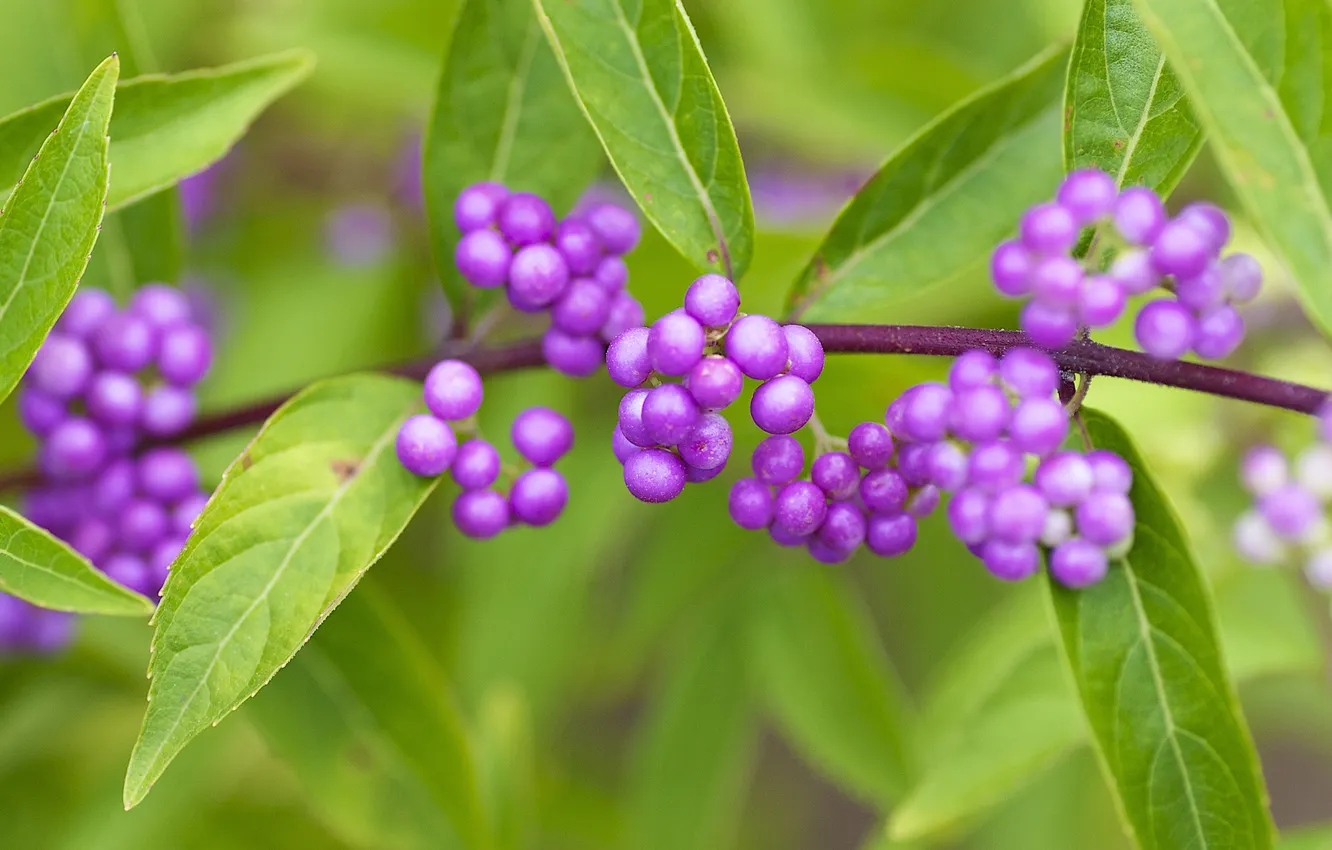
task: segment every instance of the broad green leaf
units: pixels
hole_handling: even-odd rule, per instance
[[[344,601],[281,675],[244,710],[274,750],[295,772],[313,809],[343,838],[359,847],[428,848],[484,846],[485,829],[473,757],[464,722],[451,695],[449,683],[390,599],[369,581]]]
[[[1084,408],[1083,416],[1092,445],[1119,453],[1134,468],[1132,499],[1137,519],[1133,549],[1113,564],[1106,578],[1088,589],[1071,590],[1047,581],[1061,645],[1092,734],[1092,741],[1130,832],[1143,850],[1189,846],[1212,850],[1272,847],[1274,828],[1266,806],[1267,796],[1253,744],[1223,660],[1210,592],[1194,560],[1179,522],[1126,434],[1107,416]]]
[[[115,165],[106,206],[114,210],[170,186],[220,159],[267,106],[306,77],[313,67],[313,57],[306,51],[293,51],[224,66],[170,75],[145,75],[124,83],[116,93],[116,109],[110,132],[113,139],[109,160]],[[0,186],[11,186],[71,99],[62,95],[0,120]]]
[[[1297,829],[1282,834],[1277,845],[1278,850],[1332,850],[1332,826],[1322,826]]]
[[[80,613],[128,616],[149,616],[154,609],[151,601],[109,579],[65,543],[6,507],[0,506],[0,591],[19,597],[43,608]]]
[[[1165,194],[1171,190],[1189,167],[1202,144],[1203,134],[1180,84],[1133,7],[1133,0],[1087,0],[1073,50],[1065,91],[1064,169],[1098,168],[1114,175],[1120,186],[1144,184]]]
[[[480,709],[477,734],[479,770],[484,799],[498,850],[522,850],[531,846],[537,830],[537,796],[532,718],[521,692],[517,688],[498,686],[485,696]]]
[[[280,408],[225,474],[173,568],[155,617],[149,703],[126,777],[125,804],[137,805],[185,743],[257,692],[293,655],[399,534],[438,480],[413,477],[397,460],[393,444],[401,422],[422,409],[419,383],[375,375],[354,375],[315,383]]]
[[[445,277],[451,275],[457,232],[452,215],[453,200],[466,185],[485,180],[502,182],[514,190],[540,193],[560,213],[570,208],[595,175],[601,161],[601,152],[544,38],[530,0],[464,0],[438,84],[434,108],[423,147],[423,190],[438,268]]]
[[[864,799],[883,808],[900,797],[910,781],[913,761],[908,747],[910,712],[905,694],[885,652],[869,614],[843,579],[830,573],[801,567],[758,578],[751,605],[751,655],[759,694],[797,750],[832,779]]]
[[[0,401],[10,394],[73,293],[93,247],[104,211],[108,177],[107,135],[119,66],[114,54],[95,69],[64,110],[44,113],[40,144],[22,160],[27,167],[0,215]]]
[[[735,132],[692,25],[679,0],[531,0],[575,94],[614,167],[636,202],[669,242],[697,267],[739,279],[748,267],[753,249],[753,209]]]
[[[942,113],[893,154],[841,213],[787,296],[787,316],[818,320],[865,320],[889,315],[885,310],[894,302],[961,275],[988,256],[997,242],[1013,230],[1024,208],[1049,196],[1063,173],[1059,150],[1061,105],[1068,51],[1062,48],[1045,52],[1009,76]]]
[[[1329,206],[1332,172],[1328,127],[1322,118],[1332,103],[1332,87],[1325,85],[1330,73],[1323,45],[1332,37],[1332,10],[1324,0],[1259,0],[1219,3],[1214,0],[1136,0],[1137,8],[1176,71],[1208,135],[1212,151],[1235,192],[1267,242],[1289,270],[1310,316],[1325,332],[1332,332],[1332,210]]]

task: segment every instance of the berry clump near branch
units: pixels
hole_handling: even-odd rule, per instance
[[[755,423],[768,434],[785,435],[800,430],[814,414],[814,395],[810,385],[822,371],[825,353],[814,334],[800,325],[782,326],[766,316],[739,314],[740,296],[732,282],[721,275],[707,274],[694,281],[686,292],[684,306],[658,319],[651,327],[633,327],[621,333],[612,342],[606,358],[611,379],[629,390],[620,402],[617,425],[612,434],[612,449],[623,465],[625,485],[634,496],[645,502],[666,502],[679,495],[687,483],[704,483],[720,474],[729,459],[733,443],[732,429],[722,411],[742,395],[745,377],[763,381],[752,397],[750,412]]]
[[[637,218],[629,211],[612,203],[599,203],[558,221],[549,204],[537,194],[511,192],[500,183],[484,182],[467,187],[455,200],[454,220],[463,235],[455,250],[455,263],[463,279],[481,289],[504,288],[511,307],[525,313],[549,313],[552,322],[542,339],[542,351],[551,368],[573,377],[586,377],[598,372],[604,359],[606,344],[626,329],[643,324],[643,306],[627,291],[628,271],[623,259],[638,243],[641,233]]]
[[[495,446],[481,437],[475,419],[485,396],[481,377],[470,364],[457,360],[445,360],[435,365],[424,380],[423,393],[428,413],[411,416],[401,424],[396,442],[397,457],[407,470],[419,476],[434,477],[449,471],[461,490],[452,507],[453,520],[460,532],[471,539],[488,539],[515,525],[546,526],[559,518],[568,500],[567,482],[552,466],[572,448],[574,437],[573,425],[562,415],[547,407],[531,407],[516,416],[511,428],[511,443],[525,462],[524,468],[506,468]]]
[[[1242,253],[1221,254],[1231,235],[1231,223],[1225,212],[1208,203],[1192,203],[1170,219],[1158,194],[1141,185],[1119,191],[1112,176],[1094,169],[1070,173],[1059,188],[1056,200],[1031,207],[1022,218],[1017,239],[1000,244],[991,257],[991,274],[997,289],[1006,296],[1030,299],[1021,315],[1022,328],[1037,345],[1055,350],[1070,344],[1081,328],[1105,328],[1121,318],[1130,297],[1158,290],[1170,296],[1148,302],[1139,312],[1135,325],[1136,340],[1145,352],[1161,359],[1176,359],[1191,351],[1207,360],[1228,357],[1242,341],[1245,325],[1235,306],[1255,299],[1262,284],[1262,269],[1252,256]],[[1088,243],[1084,228],[1096,228]]]
[[[17,396],[22,423],[38,439],[42,482],[28,492],[24,511],[28,518],[70,544],[114,580],[149,597],[157,596],[207,498],[192,458],[180,449],[149,444],[181,434],[192,422],[197,409],[194,387],[208,372],[212,359],[211,340],[182,291],[163,284],[149,284],[136,291],[128,308],[120,309],[107,292],[89,288],[78,291],[30,365]],[[65,636],[73,619],[0,596],[0,642],[12,647],[53,648],[61,644],[51,623],[62,622]]]

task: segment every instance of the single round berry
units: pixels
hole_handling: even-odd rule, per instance
[[[183,323],[167,329],[162,333],[157,356],[158,372],[167,380],[174,384],[188,386],[198,383],[207,374],[212,362],[212,349],[207,332],[200,326],[190,323]]]
[[[724,465],[729,458],[733,444],[733,434],[728,421],[718,413],[708,412],[702,414],[694,426],[679,443],[677,447],[681,458],[691,467],[704,471],[716,469]]]
[[[1244,321],[1236,310],[1228,305],[1221,305],[1200,316],[1197,322],[1193,347],[1198,356],[1210,359],[1220,359],[1230,356],[1239,346],[1243,339],[1245,331]]]
[[[663,315],[651,327],[647,344],[648,353],[655,370],[663,375],[683,376],[698,363],[703,354],[706,341],[704,329],[695,318],[679,311]]]
[[[437,363],[426,376],[423,386],[423,393],[426,406],[435,416],[447,421],[459,421],[473,416],[480,408],[484,395],[482,379],[474,367],[462,361],[449,359]]]
[[[86,418],[70,417],[51,431],[42,447],[42,466],[46,473],[56,480],[72,480],[86,477],[99,469],[107,455],[106,441],[101,431]]]
[[[1032,271],[1031,280],[1032,295],[1038,301],[1048,306],[1071,309],[1077,305],[1079,295],[1084,279],[1084,270],[1079,262],[1067,256],[1053,256],[1040,261]]]
[[[780,486],[789,483],[800,475],[804,467],[804,451],[798,440],[788,435],[774,435],[766,438],[758,444],[751,457],[752,470],[756,478],[764,484]]]
[[[1001,294],[1011,297],[1021,297],[1027,295],[1031,288],[1030,276],[1033,264],[1031,256],[1021,243],[1014,241],[1000,243],[992,254],[990,266],[991,275],[996,287]]]
[[[1011,350],[1004,355],[999,365],[999,374],[1004,383],[1022,398],[1037,397],[1048,397],[1055,393],[1059,385],[1059,369],[1048,354],[1031,348],[1020,347]]]
[[[510,195],[500,206],[497,216],[498,228],[503,237],[516,246],[527,246],[543,242],[551,238],[555,230],[556,220],[553,212],[545,200],[535,194],[523,192]]]
[[[456,438],[448,424],[433,416],[426,414],[417,414],[405,420],[399,430],[395,445],[399,460],[406,469],[416,475],[430,477],[438,475],[447,470],[455,458],[457,447]]]
[[[1191,310],[1199,313],[1207,311],[1220,305],[1224,302],[1226,295],[1219,267],[1210,265],[1201,272],[1194,276],[1175,279],[1175,294],[1178,301]]]
[[[901,435],[911,440],[922,442],[932,442],[942,439],[947,433],[954,395],[946,385],[932,382],[918,385],[910,390],[905,402]]]
[[[1124,494],[1095,492],[1076,507],[1075,516],[1078,533],[1081,537],[1099,546],[1108,547],[1121,543],[1131,535],[1134,522],[1134,512],[1130,500]]]
[[[867,532],[867,524],[865,516],[858,508],[848,502],[835,502],[828,506],[825,518],[816,533],[816,539],[835,552],[845,555],[849,554],[859,547],[864,540]]]
[[[783,375],[764,382],[755,392],[751,399],[751,416],[757,427],[770,434],[790,434],[800,429],[809,421],[814,411],[814,393],[808,383],[793,375]]]
[[[571,272],[577,275],[590,274],[595,270],[602,256],[602,247],[595,231],[586,221],[575,217],[564,219],[557,227],[554,236],[554,245],[564,257]]]
[[[512,516],[519,521],[528,525],[538,527],[549,525],[559,517],[568,501],[568,488],[564,477],[557,471],[547,468],[535,468],[524,472],[514,481],[509,497],[509,505]]]
[[[1288,539],[1298,540],[1314,528],[1322,517],[1322,509],[1316,497],[1306,489],[1294,484],[1289,484],[1258,498],[1258,509],[1275,532]]]
[[[825,362],[825,354],[821,343],[814,333],[802,325],[785,325],[783,330],[787,343],[788,351],[789,373],[811,384],[821,375]]]
[[[700,419],[701,411],[689,391],[679,384],[664,384],[650,390],[642,406],[642,421],[647,434],[658,446],[674,446],[686,437]]]
[[[113,516],[119,513],[135,494],[137,483],[137,472],[136,465],[128,459],[120,459],[111,462],[99,472],[93,483],[89,497],[92,509],[97,513],[104,516]]]
[[[173,507],[171,514],[171,530],[173,534],[183,538],[190,534],[208,502],[208,494],[202,493],[195,493],[182,500]]]
[[[132,373],[147,366],[156,355],[158,339],[157,332],[147,320],[133,313],[126,312],[113,316],[106,320],[92,338],[94,352],[103,367]]]
[[[501,470],[501,459],[499,453],[491,443],[481,439],[473,439],[459,445],[451,470],[451,474],[455,482],[464,490],[480,490],[491,486],[497,479]]]
[[[1142,295],[1154,289],[1160,282],[1161,276],[1152,265],[1149,252],[1141,249],[1133,249],[1124,252],[1116,257],[1110,269],[1110,276],[1119,282],[1126,295]]]
[[[144,431],[150,436],[162,438],[173,436],[181,432],[191,424],[197,411],[197,402],[193,392],[187,389],[168,385],[161,385],[154,388],[144,395],[140,423]]]
[[[1093,477],[1093,490],[1097,492],[1128,494],[1132,484],[1132,471],[1128,464],[1122,457],[1108,450],[1095,450],[1085,455],[1085,459],[1092,469]]]
[[[774,511],[774,521],[782,526],[793,535],[804,536],[811,534],[822,524],[827,512],[827,504],[824,492],[810,481],[798,480],[783,486],[776,496]]]
[[[648,434],[643,422],[642,413],[643,404],[649,392],[649,389],[639,388],[630,391],[623,396],[618,408],[618,425],[624,437],[631,443],[642,448],[656,446],[655,442]]]
[[[628,270],[624,260],[617,256],[609,256],[601,259],[592,274],[592,279],[611,296],[623,290],[627,283],[628,277]]]
[[[139,492],[158,501],[172,503],[183,499],[198,490],[200,483],[199,472],[192,458],[184,451],[171,447],[159,447],[147,450],[137,461],[136,472]]]
[[[1031,301],[1023,308],[1020,319],[1023,330],[1033,343],[1045,349],[1060,349],[1072,342],[1077,332],[1078,323],[1076,315],[1071,308],[1053,305],[1038,301]]]
[[[605,357],[608,373],[615,383],[626,388],[636,387],[644,382],[653,371],[647,347],[650,331],[644,327],[637,327],[625,331],[614,338],[607,349]]]
[[[686,482],[692,484],[705,483],[720,475],[726,469],[726,462],[723,463],[711,469],[703,469],[686,464]]]
[[[1045,203],[1034,206],[1023,215],[1020,225],[1020,233],[1022,244],[1028,249],[1034,252],[1052,254],[1065,252],[1071,249],[1076,242],[1079,232],[1078,222],[1070,211],[1057,203]]]
[[[1082,324],[1092,328],[1105,328],[1117,321],[1123,313],[1127,304],[1127,296],[1121,283],[1110,275],[1094,275],[1087,278],[1078,296],[1078,318]]]
[[[1042,533],[1050,504],[1037,488],[1026,484],[1017,484],[997,493],[992,503],[989,518],[990,534],[995,539],[1011,543],[1034,543]]]
[[[1048,513],[1039,541],[1043,545],[1047,547],[1058,546],[1073,536],[1074,523],[1071,511],[1063,509],[1053,509]]]
[[[612,439],[611,443],[613,453],[619,463],[623,464],[630,455],[640,450],[640,448],[629,441],[624,435],[618,423],[612,431]]]
[[[1105,550],[1082,538],[1074,537],[1058,545],[1050,555],[1050,572],[1057,581],[1068,587],[1076,589],[1087,587],[1100,581],[1106,574],[1109,566]]]
[[[1012,543],[999,540],[991,540],[983,544],[981,551],[981,560],[988,571],[996,577],[1006,581],[1019,581],[1037,573],[1040,565],[1040,551],[1034,543]]]
[[[989,536],[989,516],[991,509],[991,500],[987,494],[977,489],[967,488],[956,493],[949,503],[947,513],[949,524],[956,536],[966,545],[977,545],[983,543]]]
[[[455,525],[462,534],[470,539],[481,540],[493,538],[505,529],[510,521],[510,508],[508,500],[499,492],[489,489],[476,489],[462,492],[453,503],[451,514]]]
[[[152,581],[152,573],[145,559],[139,556],[125,552],[119,552],[105,559],[103,570],[107,577],[119,584],[143,595],[152,595],[149,586]]]
[[[957,437],[972,442],[986,442],[1000,437],[1007,426],[1010,414],[1010,406],[1008,398],[1002,390],[993,385],[983,385],[955,393],[950,416],[950,429]]]
[[[143,402],[142,388],[134,377],[120,372],[104,371],[96,374],[89,387],[84,401],[88,414],[99,422],[109,425],[126,425],[136,422],[140,416]]]
[[[627,254],[634,249],[640,237],[640,228],[637,218],[629,211],[617,205],[609,203],[601,203],[589,209],[586,214],[586,219],[597,235],[604,249],[609,253],[617,255]]]
[[[892,435],[886,427],[876,422],[861,422],[852,428],[847,437],[848,452],[858,465],[868,470],[882,469],[893,456],[894,446]]]
[[[484,289],[492,289],[502,286],[507,282],[514,253],[501,235],[492,230],[482,229],[465,234],[455,246],[454,261],[460,275],[473,286]]]
[[[81,339],[89,338],[108,319],[116,312],[116,304],[114,298],[104,290],[93,287],[81,287],[71,300],[61,315],[55,330],[64,335]]]
[[[917,523],[915,518],[908,514],[875,514],[870,516],[867,522],[866,545],[869,550],[878,556],[888,558],[901,556],[913,547],[917,538]]]
[[[183,552],[185,539],[177,537],[168,537],[154,546],[149,555],[147,561],[152,577],[152,582],[155,588],[155,592],[159,592],[169,575],[170,567]]]
[[[1055,453],[1042,461],[1035,474],[1034,483],[1051,505],[1058,507],[1073,507],[1091,495],[1094,484],[1094,472],[1092,466],[1082,454],[1069,451]]]
[[[694,281],[686,291],[684,302],[685,311],[702,325],[708,327],[724,327],[730,324],[735,318],[740,305],[740,296],[735,286],[729,279],[717,274],[705,274]]]
[[[1233,253],[1221,260],[1219,267],[1224,289],[1229,300],[1236,303],[1245,303],[1254,299],[1260,291],[1263,277],[1261,266],[1255,258],[1246,253]]]
[[[1118,190],[1114,178],[1102,171],[1095,169],[1084,169],[1069,173],[1061,184],[1055,200],[1073,215],[1080,225],[1089,225],[1112,212],[1118,195]]]
[[[1013,411],[1009,426],[1009,435],[1014,446],[1025,453],[1043,456],[1057,450],[1067,436],[1068,417],[1062,405],[1054,398],[1030,398],[1021,402]]]
[[[686,482],[686,470],[684,461],[672,452],[658,448],[650,448],[638,452],[628,458],[624,465],[624,479],[626,487],[635,498],[648,503],[660,503],[672,500],[682,492]]]
[[[898,471],[890,468],[884,468],[868,472],[861,480],[858,489],[861,501],[869,512],[884,514],[897,514],[904,510],[910,494],[906,480]]]
[[[82,393],[93,376],[94,366],[92,355],[82,341],[75,337],[52,334],[46,340],[36,354],[25,376],[29,385],[55,398],[66,399]]]
[[[690,371],[685,379],[685,385],[702,408],[718,410],[727,407],[742,394],[744,386],[744,377],[738,366],[731,360],[723,356],[711,355],[702,358]]]
[[[1160,359],[1178,359],[1192,347],[1197,334],[1197,321],[1186,307],[1174,300],[1162,299],[1146,304],[1139,313],[1135,323],[1135,335],[1141,348],[1147,353]]]
[[[827,565],[831,565],[843,563],[850,558],[851,550],[843,550],[835,548],[827,543],[816,534],[808,537],[804,541],[807,552],[815,561]]]
[[[987,351],[976,349],[965,352],[955,359],[949,371],[948,382],[950,388],[956,393],[975,388],[992,385],[994,377],[998,374],[999,362]]]
[[[935,486],[931,484],[919,487],[908,499],[905,508],[906,512],[918,519],[922,519],[931,515],[939,506],[942,498],[941,491]]]
[[[160,283],[148,283],[136,290],[130,301],[130,310],[159,331],[190,320],[191,312],[189,301],[186,295],[178,288]]]
[[[25,428],[36,436],[45,436],[65,419],[67,412],[64,402],[57,398],[32,387],[24,387],[18,391],[18,410],[20,418]]]
[[[597,337],[572,335],[556,327],[551,327],[543,334],[541,346],[544,359],[554,369],[564,375],[580,378],[589,377],[600,369],[604,356],[603,342]]]
[[[553,324],[566,333],[581,336],[596,334],[609,317],[612,298],[600,285],[588,278],[574,278],[550,310]]]
[[[770,487],[753,478],[741,478],[733,484],[728,497],[728,511],[733,521],[742,528],[749,530],[756,530],[768,527],[772,523],[774,512],[775,501]]]
[[[1154,268],[1162,274],[1185,278],[1200,274],[1212,257],[1207,236],[1186,221],[1176,219],[1166,224],[1152,243],[1151,258]]]
[[[1009,441],[992,441],[975,446],[970,454],[968,479],[970,484],[987,492],[995,492],[1021,480],[1026,469],[1021,453]]]
[[[1232,539],[1237,552],[1245,559],[1257,564],[1276,564],[1286,559],[1286,544],[1259,511],[1254,510],[1246,513],[1237,520]]]
[[[746,376],[758,380],[767,380],[786,370],[789,353],[785,335],[780,325],[768,317],[759,315],[747,315],[736,321],[728,331],[725,340],[726,353]]]
[[[553,247],[544,243],[527,245],[515,253],[509,271],[509,292],[526,304],[541,306],[550,305],[563,294],[569,282],[569,270],[562,255]]]
[[[1154,242],[1166,222],[1166,213],[1160,197],[1148,187],[1136,186],[1123,190],[1116,202],[1113,214],[1113,219],[1116,229],[1128,242],[1139,245],[1149,245]]]
[[[806,546],[809,540],[809,535],[796,535],[792,534],[783,527],[774,522],[767,527],[768,534],[771,540],[778,545],[784,547],[789,547]]]
[[[98,564],[111,552],[116,542],[116,527],[109,521],[103,517],[90,516],[80,520],[74,529],[68,541],[72,547],[90,561]]]
[[[1231,228],[1229,218],[1223,210],[1213,204],[1203,202],[1190,204],[1183,209],[1177,218],[1179,222],[1187,224],[1202,236],[1209,252],[1214,255],[1219,253],[1229,240]]]
[[[929,483],[930,479],[928,460],[933,443],[908,443],[902,447],[898,453],[898,469],[911,487],[920,487]]]
[[[574,440],[574,429],[568,419],[558,412],[548,407],[536,406],[525,410],[516,417],[511,427],[511,440],[518,453],[528,461],[539,467],[552,466],[572,448]]]
[[[926,457],[926,461],[930,483],[943,490],[955,491],[963,486],[967,480],[969,463],[967,454],[956,444],[946,439],[932,445]]]
[[[612,340],[621,333],[631,328],[638,327],[644,324],[645,317],[642,305],[631,295],[626,291],[622,291],[613,297],[606,322],[599,331],[599,335],[606,341]]]
[[[905,434],[904,418],[907,404],[910,394],[914,391],[914,387],[909,389],[892,401],[885,410],[884,419],[885,424],[891,434],[899,437]]]
[[[837,501],[849,499],[857,492],[860,484],[860,472],[858,466],[847,452],[833,451],[819,455],[811,466],[811,481],[823,491],[828,498]]]
[[[464,188],[455,199],[453,210],[454,221],[459,230],[465,234],[477,230],[493,226],[496,222],[500,206],[508,196],[508,189],[501,184],[493,182],[480,182]]]
[[[148,552],[169,532],[169,517],[161,504],[148,499],[133,499],[124,509],[118,518],[120,534],[120,542],[123,547],[133,552]]]

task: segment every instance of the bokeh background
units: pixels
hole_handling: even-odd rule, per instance
[[[725,493],[737,470],[667,506],[640,505],[624,492],[608,443],[618,392],[604,374],[583,382],[527,372],[489,378],[481,425],[498,438],[517,409],[542,402],[568,413],[579,427],[576,450],[563,465],[572,487],[571,507],[557,525],[472,544],[448,528],[449,487],[442,487],[367,581],[396,606],[446,675],[494,770],[524,776],[516,821],[528,848],[888,848],[878,837],[885,812],[870,797],[829,777],[820,746],[782,722],[771,693],[810,685],[780,682],[783,651],[801,652],[800,618],[783,617],[781,600],[802,592],[813,563],[726,522]],[[175,234],[119,214],[104,230],[86,280],[123,293],[156,271],[135,259],[135,245],[180,241],[184,284],[211,310],[221,354],[203,396],[210,411],[301,386],[312,379],[417,357],[437,342],[450,317],[429,257],[420,200],[418,146],[456,4],[440,0],[6,0],[0,7],[0,114],[74,87],[111,47],[132,53],[137,70],[179,71],[303,45],[320,59],[313,78],[269,110],[225,161],[181,188],[184,221]],[[787,288],[846,198],[882,159],[939,111],[1075,31],[1080,4],[1064,0],[685,0],[738,129],[760,224],[754,265],[743,285],[746,310],[777,313]],[[315,771],[264,733],[283,713],[319,747],[320,717],[293,715],[301,682],[284,671],[263,694],[191,745],[140,809],[122,812],[119,785],[144,706],[148,626],[89,617],[70,650],[54,658],[0,660],[0,848],[321,848],[410,846],[377,825],[377,764],[333,743]],[[1332,819],[1332,697],[1326,668],[1327,604],[1290,575],[1250,572],[1229,552],[1228,529],[1244,501],[1235,480],[1236,447],[1265,439],[1296,446],[1309,438],[1307,420],[1228,402],[1098,378],[1088,403],[1111,411],[1134,435],[1184,519],[1216,594],[1233,664],[1262,656],[1241,688],[1282,828]],[[918,700],[992,613],[1032,604],[1035,587],[1001,587],[932,518],[913,554],[889,563],[866,555],[828,573],[856,628],[869,625],[876,667],[892,668],[910,702]],[[1084,748],[1058,758],[1010,800],[960,828],[944,845],[973,848],[1114,848],[1126,846],[1095,763]],[[1250,335],[1235,365],[1326,386],[1332,359],[1269,261],[1270,287],[1248,314]],[[834,432],[875,417],[904,386],[943,374],[945,362],[903,357],[834,357],[817,387],[820,416]],[[1014,309],[992,294],[981,265],[971,275],[898,304],[883,321],[1016,327]],[[653,317],[677,306],[692,271],[651,231],[630,259],[631,287]],[[1173,199],[1231,200],[1205,152]],[[32,448],[8,408],[0,409],[0,453],[6,466],[23,465]],[[196,446],[213,482],[250,435],[240,432]],[[117,33],[97,28],[103,5],[118,5],[128,25]],[[1240,220],[1240,246],[1266,259],[1264,247]],[[744,458],[759,434],[740,426],[735,458]],[[820,721],[831,729],[848,722],[830,700]],[[1121,328],[1103,340],[1129,342]]]

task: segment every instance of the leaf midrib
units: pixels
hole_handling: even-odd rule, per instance
[[[1165,55],[1162,51],[1157,68],[1143,108],[1141,118],[1134,132],[1127,143],[1120,167],[1116,176],[1116,185],[1122,188],[1124,179],[1131,164],[1133,155],[1147,126],[1152,120],[1152,107],[1157,93],[1158,87],[1166,66]],[[1107,50],[1107,64],[1108,62],[1108,48]]]
[[[534,14],[527,27],[517,63],[508,87],[505,110],[490,170],[490,181],[502,183],[506,175],[519,123],[527,82],[539,43],[540,35],[540,26]]]
[[[84,592],[103,594],[113,597],[118,597],[116,601],[129,602],[130,599],[118,596],[117,592],[122,590],[119,585],[112,584],[112,590],[82,581],[77,576],[70,576],[52,569],[49,567],[20,557],[7,548],[0,548],[0,556],[16,562],[34,571],[70,585]],[[14,586],[7,582],[0,581],[2,585]]]

